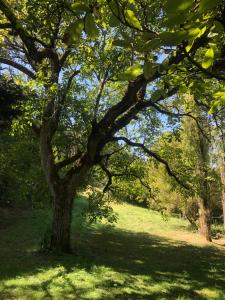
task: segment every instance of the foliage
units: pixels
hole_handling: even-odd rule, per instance
[[[21,115],[21,111],[15,106],[20,106],[21,102],[25,100],[25,97],[20,87],[15,84],[11,78],[11,80],[1,75],[0,76],[0,123],[1,129],[3,129],[9,127],[9,126],[13,119],[14,119],[20,115]]]
[[[100,221],[106,220],[107,223],[115,223],[117,220],[117,216],[110,205],[110,201],[105,199],[107,196],[100,191],[97,190],[92,187],[90,187],[87,193],[88,193],[88,208],[86,212],[86,217],[89,223],[96,223]]]
[[[39,162],[38,146],[36,142],[30,134],[24,132],[16,136],[11,136],[8,131],[0,134],[1,141],[0,146],[0,187],[1,191],[0,195],[0,206],[17,206],[30,208],[39,207],[45,207],[49,205],[49,195],[48,191]]]

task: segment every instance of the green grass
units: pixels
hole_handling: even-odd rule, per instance
[[[81,228],[82,218],[75,213],[76,221],[73,225],[73,243],[77,250],[77,255],[66,255],[62,256],[48,255],[37,253],[43,234],[49,222],[48,212],[41,210],[35,210],[31,212],[25,212],[19,217],[13,217],[11,225],[0,230],[0,299],[25,299],[29,300],[36,299],[52,299],[56,300],[67,299],[100,299],[104,300],[111,299],[192,299],[214,299],[221,300],[225,299],[225,249],[214,245],[210,246],[199,239],[198,235],[186,231],[187,224],[183,220],[172,218],[164,221],[160,214],[141,208],[125,204],[113,206],[119,217],[118,223],[114,227],[101,224]]]

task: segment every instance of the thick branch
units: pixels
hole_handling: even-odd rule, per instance
[[[119,115],[123,114],[128,109],[134,105],[137,101],[137,94],[140,89],[146,85],[146,81],[144,77],[145,76],[139,76],[136,80],[129,82],[127,90],[122,100],[118,103],[110,108],[104,117],[99,123],[99,126],[103,128],[107,128],[111,125],[112,125]]]
[[[64,167],[69,165],[70,164],[74,163],[76,160],[80,158],[82,153],[79,150],[74,156],[67,158],[62,161],[60,161],[60,162],[56,164],[56,167],[58,170]]]
[[[129,82],[128,87],[121,101],[116,104],[110,108],[100,122],[97,127],[104,131],[108,128],[112,126],[117,118],[128,111],[131,107],[135,105],[138,101],[137,93],[144,87],[149,83],[154,81],[159,78],[163,76],[163,74],[156,71],[147,81],[143,74],[139,76],[134,80]],[[171,56],[168,60],[168,66],[179,64],[185,57],[182,46],[178,46],[175,56],[171,55]],[[195,40],[195,41],[190,52],[193,55],[197,50],[199,48],[205,44],[207,39],[207,32],[199,38]]]
[[[16,69],[20,71],[32,79],[35,79],[35,74],[27,68],[25,67],[20,64],[10,60],[2,57],[0,57],[0,63],[5,64],[11,66]]]
[[[0,29],[11,29],[12,27],[13,26],[9,23],[3,23],[5,24],[0,24]]]
[[[150,100],[146,100],[148,101],[143,101],[139,102],[134,106],[125,114],[119,119],[115,123],[112,127],[111,131],[110,132],[111,135],[115,134],[118,130],[122,129],[124,126],[128,125],[131,120],[142,110],[146,108],[151,107],[153,106],[154,102]],[[158,98],[156,102],[158,102],[166,98],[168,98],[174,95],[178,90],[178,88],[174,88],[169,91],[168,91],[166,96],[162,96],[162,95]]]

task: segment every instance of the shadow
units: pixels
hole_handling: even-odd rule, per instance
[[[133,232],[111,229],[106,235],[100,231],[91,231],[79,244],[80,254],[96,264],[108,266],[121,273],[127,273],[134,276],[141,275],[151,276],[151,282],[164,282],[184,284],[187,281],[191,289],[182,291],[182,287],[174,287],[170,291],[173,296],[178,295],[185,295],[193,299],[197,296],[199,297],[195,299],[205,299],[194,293],[194,290],[206,288],[216,288],[224,293],[225,300],[225,251],[212,246],[204,247],[198,247],[187,244],[183,242],[178,242],[173,240],[144,233],[133,233]],[[169,297],[169,293],[162,293],[164,297]],[[152,298],[157,299],[156,295]]]
[[[25,276],[34,276],[34,283],[30,283],[30,289],[34,292],[40,293],[40,298],[30,295],[22,299],[101,299],[175,299],[225,299],[225,251],[212,246],[206,247],[197,247],[181,242],[140,232],[132,232],[105,226],[96,229],[92,228],[84,229],[81,234],[74,232],[74,241],[78,250],[78,256],[70,255],[61,256],[37,254],[34,250],[33,242],[24,241],[24,235],[17,239],[18,246],[8,252],[3,252],[0,258],[0,279],[3,283],[11,279]],[[18,285],[14,281],[1,288],[0,299],[8,299],[15,295],[13,291],[20,289],[20,293],[26,295],[26,283]],[[47,272],[46,278],[39,282],[35,283],[35,277],[42,272]],[[211,297],[207,294],[207,290],[218,291],[219,296]],[[198,292],[206,289],[206,294]],[[51,273],[49,268],[56,268]],[[0,241],[0,246],[5,239]],[[64,295],[63,298],[56,295]],[[91,275],[91,283],[89,283]]]

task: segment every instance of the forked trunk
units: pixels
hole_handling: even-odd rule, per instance
[[[73,199],[75,195],[67,192],[65,189],[61,190],[59,194],[55,194],[55,195],[53,199],[53,213],[52,234],[50,244],[50,249],[57,252],[71,252],[71,243],[70,239],[71,235],[72,208],[73,204]]]
[[[200,199],[198,200],[199,210],[199,231],[201,235],[205,237],[206,240],[211,242],[212,241],[211,236],[211,213],[209,207],[207,207],[202,199]]]

